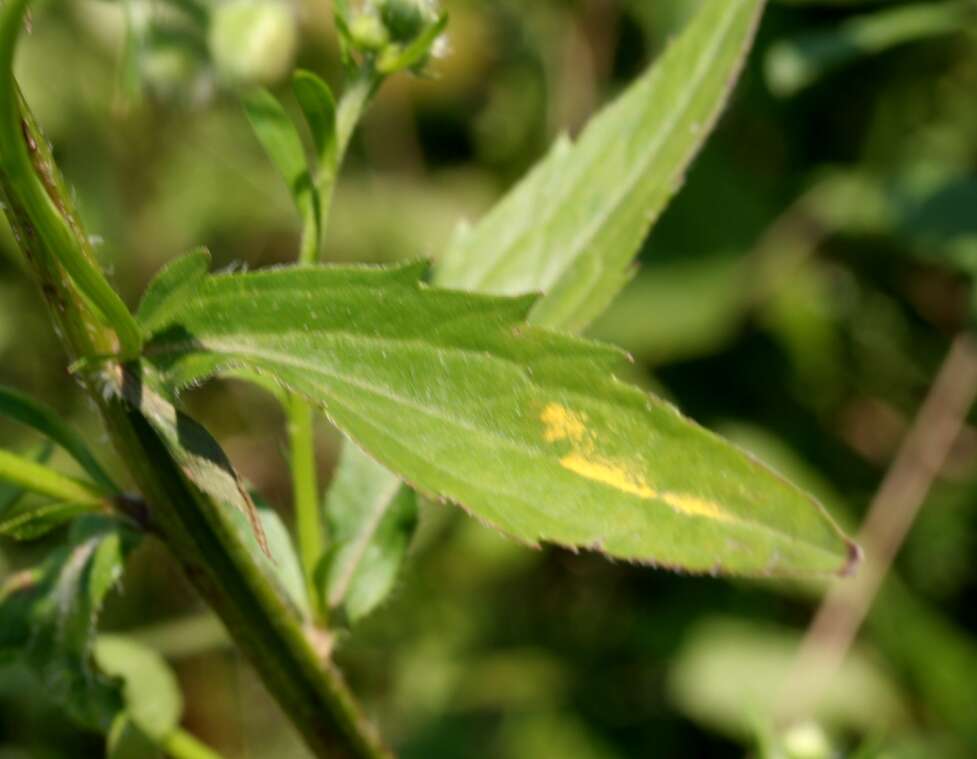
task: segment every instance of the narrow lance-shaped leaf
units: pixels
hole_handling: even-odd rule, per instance
[[[0,482],[0,516],[7,516],[21,501],[28,491],[21,486],[6,482]],[[53,444],[46,439],[43,444],[27,452],[27,458],[39,464],[47,464],[54,449]]]
[[[663,208],[723,106],[749,46],[762,2],[703,3],[697,19],[639,81],[594,120],[575,147],[561,139],[548,158],[471,231],[457,239],[435,272],[438,284],[505,295],[541,290],[547,294],[530,314],[530,319],[561,329],[582,329],[603,310],[630,278],[630,265],[648,229]],[[328,581],[330,603],[335,607],[343,602],[342,590],[379,602],[385,594],[374,579],[366,594],[358,593],[360,578],[386,576],[386,592],[392,587],[396,568],[406,552],[407,543],[395,528],[404,521],[395,512],[410,497],[393,473],[378,466],[356,446],[346,445],[335,476],[336,483],[356,482],[369,472],[372,485],[330,491],[326,505],[328,519],[347,525],[347,529],[333,528]],[[383,575],[350,566],[349,559],[368,557],[387,568]],[[379,514],[376,493],[390,493],[389,513]],[[377,533],[366,552],[360,551],[365,536],[362,529],[372,527]],[[352,532],[354,545],[346,545],[343,537]],[[351,529],[357,514],[361,524]]]
[[[269,91],[258,89],[247,93],[243,98],[244,107],[254,132],[286,183],[303,223],[302,256],[305,261],[314,260],[319,242],[319,197],[308,164],[303,143],[297,129],[279,101]]]
[[[92,508],[83,504],[55,502],[30,506],[0,520],[0,536],[19,541],[31,541],[43,537],[59,527],[84,514],[92,512]]]
[[[0,449],[0,481],[12,484],[32,493],[72,503],[77,503],[97,509],[105,505],[107,501],[105,492],[93,484],[64,475],[33,460]]]
[[[4,416],[34,429],[47,437],[63,449],[84,469],[87,474],[107,492],[118,493],[119,489],[101,466],[82,437],[53,409],[26,395],[8,387],[0,386],[0,416]]]
[[[530,313],[530,321],[576,331],[596,317],[630,278],[631,264],[649,229],[680,185],[689,165],[719,115],[750,44],[764,4],[762,0],[727,0],[703,3],[692,23],[647,73],[589,124],[575,145],[565,138],[558,141],[546,159],[474,228],[456,237],[436,271],[435,282],[443,286],[496,294],[545,293]]]
[[[332,420],[375,458],[421,490],[457,502],[483,520],[530,544],[545,541],[600,550],[616,557],[701,571],[759,574],[843,572],[850,566],[855,550],[818,504],[734,447],[681,417],[672,407],[613,377],[623,355],[610,347],[523,325],[534,298],[507,299],[431,289],[421,284],[422,266],[393,268],[285,268],[248,274],[201,277],[158,308],[144,328],[151,336],[144,359],[175,389],[238,366],[269,374],[322,407]]]
[[[337,156],[336,105],[332,92],[321,78],[311,72],[300,70],[295,73],[292,84],[295,95],[309,128],[315,149],[319,172],[326,171],[334,172]]]

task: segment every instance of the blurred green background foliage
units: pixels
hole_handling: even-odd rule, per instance
[[[633,380],[671,399],[696,420],[731,437],[821,497],[848,527],[856,527],[955,334],[971,323],[970,277],[977,265],[977,18],[972,2],[772,3],[730,108],[645,248],[633,283],[590,332],[634,354]],[[529,551],[443,506],[426,505],[410,561],[393,599],[339,643],[338,658],[403,757],[721,757],[763,752],[765,705],[774,701],[820,589],[811,585],[692,578],[555,550]],[[164,262],[197,245],[209,245],[218,267],[261,267],[292,259],[300,233],[287,192],[264,155],[186,2],[61,0],[38,5],[18,66],[18,75],[97,240],[99,254],[130,305]],[[561,131],[574,132],[661,51],[697,5],[691,0],[449,0],[449,47],[424,78],[397,77],[384,88],[357,136],[338,191],[327,251],[329,260],[374,262],[438,257],[458,221],[477,218],[540,157]],[[791,735],[793,756],[817,756],[819,740],[854,756],[968,757],[977,750],[977,432],[968,426],[942,473],[851,657],[811,728]],[[160,547],[146,542],[108,605],[103,628],[137,633],[173,660],[187,701],[186,726],[229,757],[300,757],[303,749],[250,670],[230,648]],[[0,244],[0,382],[31,390],[86,430],[105,461],[113,455],[69,374],[6,228]],[[225,383],[194,392],[190,408],[221,439],[238,468],[279,509],[290,504],[282,420],[275,404],[244,384]],[[98,756],[103,739],[74,731],[14,662],[0,668],[0,758]],[[295,39],[283,38],[264,75],[295,62],[336,82],[340,68],[328,1],[304,0],[294,5]],[[44,544],[1,547],[0,573],[7,575],[43,556]],[[335,464],[339,436],[324,428],[319,442],[323,480]],[[36,445],[19,429],[3,424],[3,445]]]

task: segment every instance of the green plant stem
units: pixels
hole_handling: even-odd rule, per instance
[[[320,201],[320,257],[326,236],[336,183],[353,134],[381,81],[371,64],[366,63],[349,79],[346,88],[338,104],[336,114],[336,149],[333,165],[321,167],[317,179]]]
[[[315,577],[316,569],[325,549],[325,531],[319,502],[314,433],[315,412],[309,403],[297,395],[290,395],[287,410],[291,452],[291,468],[298,547],[310,600],[319,622],[325,623],[325,606],[318,591]]]
[[[176,729],[166,738],[161,747],[167,754],[175,759],[221,759],[220,755],[202,743],[193,736],[182,729]]]
[[[328,605],[318,590],[315,574],[327,546],[327,536],[320,503],[315,451],[314,431],[316,412],[303,398],[293,395],[288,398],[286,406],[293,491],[293,499],[300,556],[310,600],[317,620],[323,626],[327,623]],[[336,149],[332,165],[321,166],[316,181],[319,197],[318,247],[309,252],[309,244],[316,241],[316,225],[305,222],[299,263],[317,263],[321,260],[337,177],[354,131],[379,83],[372,66],[366,64],[352,78],[338,105],[336,116]]]
[[[122,355],[127,358],[138,357],[143,339],[134,318],[92,259],[88,237],[77,234],[78,230],[72,227],[71,220],[56,203],[33,167],[31,156],[39,150],[41,144],[22,127],[16,87],[10,86],[0,96],[0,119],[5,125],[16,124],[23,128],[0,130],[0,164],[7,179],[7,187],[16,202],[35,222],[35,228],[49,250],[55,251],[61,264],[77,286],[115,330]],[[14,53],[22,19],[31,0],[10,0],[3,6],[0,18],[0,72],[12,72]]]
[[[96,370],[78,376],[101,412],[113,444],[151,508],[154,526],[194,586],[219,617],[317,758],[355,757],[374,759],[393,756],[381,742],[339,673],[327,656],[320,633],[309,629],[275,581],[265,572],[225,507],[194,488],[159,436],[142,414],[122,397],[123,367],[106,361]],[[27,2],[11,0],[0,9],[0,102],[0,186],[9,220],[37,282],[70,360],[109,354],[116,348],[116,336],[81,293],[67,265],[80,265],[98,271],[58,171],[26,105],[19,98],[12,73],[13,48]],[[37,175],[45,178],[43,189],[51,196],[46,203],[26,203],[22,185],[36,180]],[[8,173],[12,150],[26,152],[30,144],[29,164],[34,174]],[[56,245],[66,244],[63,236],[44,229],[53,225],[74,235],[68,255]],[[129,373],[138,377],[138,366],[131,366]]]
[[[0,449],[0,480],[17,486],[35,494],[42,495],[67,503],[91,507],[95,509],[107,507],[108,502],[105,494],[92,484],[63,475],[32,460],[20,457]]]

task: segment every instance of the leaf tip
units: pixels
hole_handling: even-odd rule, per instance
[[[856,542],[846,539],[847,550],[847,554],[845,563],[839,572],[839,577],[846,578],[852,578],[857,572],[864,559],[864,551]]]

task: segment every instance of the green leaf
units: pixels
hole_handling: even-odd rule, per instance
[[[417,496],[409,488],[403,487],[399,478],[354,445],[348,443],[343,449],[336,476],[326,499],[325,506],[331,549],[324,561],[325,591],[330,609],[342,608],[349,619],[354,622],[366,616],[384,600],[392,589],[416,528],[418,519]]]
[[[267,540],[269,553],[273,564],[271,568],[278,577],[282,586],[288,593],[293,602],[307,620],[311,616],[311,609],[300,561],[294,544],[288,530],[275,510],[263,501],[258,494],[252,493]]]
[[[595,119],[575,147],[566,139],[559,140],[546,160],[472,230],[458,236],[436,270],[436,283],[446,286],[498,294],[547,293],[530,314],[530,320],[561,329],[580,330],[601,312],[630,278],[630,265],[653,221],[657,218],[720,111],[750,43],[762,2],[705,3],[697,19],[661,60],[618,101]],[[394,475],[377,473],[377,489],[385,490]],[[357,475],[345,473],[342,460],[336,473],[339,481]],[[395,492],[390,504],[407,497],[405,490]],[[333,509],[343,508],[334,495],[329,497]],[[391,555],[378,560],[390,567]]]
[[[109,493],[120,493],[119,489],[98,462],[81,436],[64,421],[63,417],[49,407],[9,387],[0,386],[0,416],[4,416],[34,429],[47,437],[59,446],[75,460],[95,482]]]
[[[6,516],[13,510],[28,492],[25,488],[5,482],[0,482],[0,516]],[[42,465],[48,462],[54,449],[54,445],[48,439],[27,454],[28,459]]]
[[[174,390],[238,367],[272,375],[291,390],[319,404],[336,425],[378,460],[424,492],[457,501],[479,518],[528,543],[548,542],[596,549],[621,558],[688,569],[757,575],[842,572],[850,568],[855,550],[817,503],[721,439],[682,418],[671,406],[615,379],[614,372],[624,359],[617,349],[523,325],[534,298],[507,299],[431,289],[418,282],[424,267],[413,265],[396,268],[341,267],[285,268],[246,274],[201,277],[159,308],[145,330],[152,335],[144,360]]]
[[[292,84],[294,93],[310,130],[315,148],[319,171],[335,172],[337,157],[336,104],[331,91],[324,81],[312,72],[300,70],[294,74]]]
[[[750,44],[764,4],[761,0],[727,0],[703,3],[696,17],[656,64],[621,97],[592,121],[574,146],[565,138],[558,141],[545,160],[474,228],[458,236],[437,268],[435,282],[443,286],[507,296],[540,290],[544,295],[531,312],[531,322],[577,331],[587,324],[605,308],[631,276],[631,264],[649,229],[678,188],[689,165],[720,114]]]
[[[175,676],[163,658],[153,650],[131,638],[117,635],[100,635],[94,645],[94,658],[102,672],[111,677],[121,680],[126,714],[138,728],[159,744],[179,725],[183,710],[182,696]]]
[[[82,480],[66,476],[31,459],[0,450],[0,481],[6,482],[32,493],[67,502],[81,504],[93,509],[103,508],[108,502],[107,494],[95,485]]]
[[[209,252],[206,248],[201,247],[170,262],[156,275],[142,297],[137,312],[137,318],[140,323],[146,323],[152,319],[157,309],[184,286],[208,271],[211,259]]]
[[[95,623],[105,597],[121,576],[126,557],[136,544],[139,537],[117,521],[101,517],[89,517],[76,524],[68,544],[54,553],[37,569],[13,578],[0,596],[0,651],[16,651],[40,679],[49,698],[61,706],[80,724],[105,732],[123,705],[116,685],[93,669],[90,660]]]
[[[318,247],[319,231],[319,199],[300,134],[281,104],[271,93],[263,89],[255,89],[241,97],[248,118],[257,137],[286,183],[303,223],[303,235],[302,248],[304,260],[313,260]]]
[[[82,504],[66,503],[50,503],[41,505],[32,505],[4,518],[0,523],[0,536],[20,541],[30,541],[38,539],[79,516],[91,512],[91,507]]]

